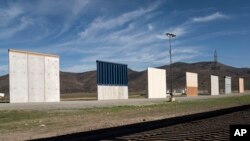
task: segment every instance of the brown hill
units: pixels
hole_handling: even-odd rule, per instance
[[[210,75],[215,75],[220,76],[220,90],[223,94],[225,85],[224,80],[224,76],[231,76],[232,78],[232,90],[237,92],[238,88],[238,79],[239,77],[243,77],[245,82],[245,88],[246,90],[250,90],[250,69],[248,68],[237,68],[229,66],[219,63],[218,62],[215,68],[214,66],[214,62],[208,62],[188,63],[178,62],[173,64],[172,68],[173,72],[173,88],[176,89],[184,89],[185,87],[186,80],[185,73],[188,72],[193,72],[198,73],[198,75],[199,91],[200,91],[204,93],[208,93],[210,89]],[[147,86],[147,71],[143,71],[141,72],[137,72],[133,73],[128,76],[129,80],[129,90],[133,92],[134,91],[145,91]],[[169,66],[167,65],[165,66],[159,67],[159,68],[168,70],[167,71],[167,83],[169,89],[170,79]]]
[[[229,66],[219,63],[217,63],[216,68],[216,70],[214,66],[214,62],[201,62],[197,63],[190,63],[192,64],[184,63],[177,63],[173,64],[173,73],[174,73],[173,77],[174,83],[173,82],[174,88],[185,88],[185,72],[193,72],[198,73],[198,81],[199,89],[200,91],[204,91],[206,94],[210,89],[210,75],[215,75],[220,76],[220,92],[224,92],[225,83],[224,82],[224,76],[231,76],[232,78],[232,90],[237,92],[238,88],[238,79],[239,77],[243,77],[245,81],[245,89],[249,90],[250,88],[250,69],[248,68],[237,68]],[[159,68],[166,68],[167,70],[168,66],[163,66]],[[168,79],[168,84],[170,84],[170,79]],[[169,75],[166,76],[169,77]]]
[[[222,92],[224,88],[224,81],[223,76],[231,76],[232,80],[233,90],[238,90],[238,78],[241,77],[245,78],[245,89],[250,90],[250,68],[237,68],[218,63],[217,66],[217,71],[214,70],[214,63],[212,62],[186,63],[179,62],[173,64],[173,81],[174,79],[173,85],[174,89],[185,89],[185,73],[186,71],[198,73],[199,90],[207,93],[210,88],[210,75],[214,74],[220,76],[220,88]],[[81,92],[96,93],[96,71],[88,71],[90,72],[78,73],[60,72],[60,77],[61,93],[70,93]],[[139,72],[128,69],[129,91],[132,92],[145,92],[147,85],[147,70]],[[0,76],[0,91],[9,94],[9,85],[8,81],[9,81],[8,75]],[[166,65],[158,68],[167,69],[167,78],[168,84],[170,84],[169,68],[170,67]]]

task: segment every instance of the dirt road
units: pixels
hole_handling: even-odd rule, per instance
[[[130,105],[134,106],[145,105],[155,104],[167,101],[167,97],[166,99],[148,99],[144,98],[146,99],[137,99],[117,100],[111,100],[95,101],[97,100],[91,101],[64,101],[58,102],[52,103],[54,102],[48,103],[13,103],[15,104],[9,103],[0,103],[0,110],[34,110],[63,109],[83,108],[105,107],[120,106],[125,106]],[[236,96],[241,96],[244,94],[228,94],[228,95],[208,96],[188,97],[184,96],[180,97],[176,97],[176,101],[180,101],[179,102],[183,101],[202,100],[207,99],[220,98]]]

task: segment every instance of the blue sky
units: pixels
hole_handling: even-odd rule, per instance
[[[169,45],[167,38],[163,33],[172,32],[178,36],[172,41],[174,62],[180,61],[185,62],[212,61],[214,49],[217,49],[219,62],[237,67],[250,67],[249,45],[250,41],[250,1],[246,0],[237,1],[235,0],[218,0],[214,1],[202,0],[120,0],[46,0],[8,1],[0,0],[0,75],[8,73],[8,48],[40,52],[60,55],[60,66],[62,71],[77,72],[81,72],[96,69],[95,60],[101,60],[124,63],[134,70],[143,70],[149,67],[154,67],[164,65],[169,63],[169,57],[168,53]]]

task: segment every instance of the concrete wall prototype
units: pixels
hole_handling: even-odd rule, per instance
[[[127,65],[125,64],[121,64],[103,61],[98,60],[96,61],[97,65],[97,88],[98,100],[103,100],[122,99],[128,99],[128,72]]]
[[[232,93],[231,79],[231,77],[225,76],[225,94],[229,94]]]
[[[148,68],[148,89],[147,98],[166,98],[166,70],[162,69],[150,68]]]
[[[198,94],[198,74],[196,73],[186,72],[186,88],[187,88],[186,92],[187,96],[197,96]]]
[[[99,85],[97,86],[98,88],[98,100],[105,100],[120,99],[128,99],[128,87],[126,86],[105,86]]]
[[[217,76],[211,75],[211,95],[219,95],[219,77]]]
[[[239,93],[244,93],[244,79],[243,78],[239,78]]]
[[[10,90],[10,103],[16,103],[39,102],[60,102],[60,93],[59,70],[59,57],[54,55],[41,54],[37,53],[29,52],[14,50],[9,50],[9,74],[10,80],[9,78]]]
[[[27,68],[28,68],[27,54],[11,52],[9,52],[9,80],[10,98],[10,103],[17,103],[28,102],[29,97],[28,94],[28,72]]]

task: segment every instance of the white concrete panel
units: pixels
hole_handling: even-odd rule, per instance
[[[244,93],[244,79],[243,78],[239,78],[239,93]]]
[[[45,58],[44,56],[36,55],[29,54],[28,57],[28,75],[29,93],[29,102],[44,102],[45,100],[45,95],[44,97],[45,89],[45,84],[44,86],[45,78],[45,73],[44,75],[45,67]]]
[[[27,102],[55,102],[60,101],[60,97],[59,66],[59,57],[56,55],[45,54],[32,52],[23,51],[15,50],[9,50],[9,63],[10,85],[10,103]]]
[[[186,72],[186,83],[187,87],[198,87],[198,74],[196,73]]]
[[[10,103],[19,103],[28,102],[28,79],[27,74],[28,76],[27,69],[27,54],[24,54],[10,51],[9,54],[9,81],[10,99]]]
[[[6,95],[4,93],[0,93],[0,97],[4,97]]]
[[[211,75],[211,95],[219,95],[219,77],[217,76]]]
[[[108,86],[98,85],[98,100],[105,100],[120,99],[128,99],[128,86]]]
[[[47,57],[46,55],[45,60],[45,102],[59,102],[60,100],[60,89],[59,72],[59,58],[51,57]]]
[[[152,68],[148,68],[148,91],[147,98],[166,98],[166,71],[163,69]]]
[[[231,92],[231,77],[227,77],[226,75],[225,80],[225,94],[230,94]]]

